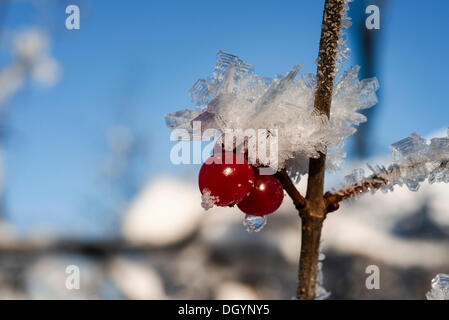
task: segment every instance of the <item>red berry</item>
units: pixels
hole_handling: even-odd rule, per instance
[[[214,204],[220,206],[226,206],[233,205],[241,201],[248,196],[254,187],[255,176],[252,167],[243,157],[243,155],[230,152],[225,152],[214,155],[206,160],[202,166],[199,173],[199,187],[202,194],[205,195],[208,193],[209,198],[213,200]]]
[[[263,216],[274,212],[279,208],[283,200],[284,194],[282,185],[278,179],[271,175],[259,175],[257,174],[255,178],[255,187],[249,196],[237,205],[240,210],[247,214],[257,216]]]

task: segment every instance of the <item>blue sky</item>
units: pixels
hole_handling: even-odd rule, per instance
[[[92,203],[110,200],[116,194],[98,178],[108,154],[104,133],[115,124],[131,125],[142,136],[149,151],[139,175],[143,181],[165,173],[187,178],[196,174],[195,167],[174,167],[169,160],[169,130],[165,127],[164,114],[190,106],[188,90],[198,78],[207,77],[213,70],[218,49],[234,53],[255,66],[257,73],[269,76],[287,72],[293,65],[304,62],[303,72],[315,72],[314,62],[317,55],[323,1],[310,0],[254,1],[111,1],[104,0],[86,1],[34,1],[12,1],[2,24],[3,33],[34,26],[47,30],[52,38],[52,52],[62,67],[62,78],[57,85],[49,89],[29,84],[8,103],[7,125],[10,131],[4,152],[6,171],[6,216],[14,223],[25,228],[57,228],[74,232],[96,232],[101,228],[98,219],[106,225],[111,218]],[[373,139],[373,154],[387,153],[389,144],[415,131],[425,134],[449,125],[449,108],[447,96],[449,89],[448,35],[449,2],[445,0],[421,1],[388,1],[388,12],[381,14],[381,26],[384,36],[381,46],[381,66],[378,77],[382,89],[381,104],[375,119]],[[81,12],[81,30],[65,30],[65,6],[73,3],[79,5]],[[1,54],[0,68],[8,63],[7,55]],[[0,36],[0,49],[5,50],[6,42]]]

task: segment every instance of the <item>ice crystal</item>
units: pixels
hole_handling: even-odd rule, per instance
[[[449,300],[449,274],[445,274],[442,273],[438,274],[432,279],[431,284],[431,289],[430,291],[426,293],[426,296],[427,300]]]
[[[217,55],[217,64],[212,77],[206,80],[202,79],[196,82],[190,91],[192,100],[197,105],[195,110],[183,110],[168,114],[166,118],[167,126],[173,129],[178,128],[190,129],[193,120],[201,121],[201,129],[214,128],[222,132],[226,129],[241,129],[243,135],[246,129],[266,129],[273,132],[277,130],[278,156],[278,164],[280,168],[285,167],[294,175],[299,176],[307,171],[306,160],[311,157],[318,157],[319,153],[332,149],[329,153],[328,169],[336,169],[345,155],[341,149],[344,140],[357,130],[352,126],[367,120],[358,110],[371,107],[377,102],[375,92],[378,88],[377,79],[358,80],[359,67],[352,67],[338,78],[335,86],[330,121],[326,116],[316,113],[314,109],[314,94],[316,83],[315,75],[309,74],[299,74],[300,66],[295,66],[284,75],[271,79],[255,74],[253,67],[245,63],[237,56],[219,51]]]
[[[266,216],[258,216],[246,215],[244,219],[243,224],[246,229],[246,231],[251,232],[258,232],[263,229],[267,222],[267,220]]]
[[[202,199],[201,206],[206,210],[211,209],[215,204],[219,202],[219,197],[217,196],[212,196],[210,190],[206,188],[205,187],[202,191]]]
[[[324,254],[320,252],[318,260],[317,270],[316,285],[315,296],[315,300],[324,300],[328,298],[331,294],[332,293],[328,291],[323,287],[324,279],[322,268],[324,259],[325,259],[325,255]]]
[[[344,179],[346,184],[349,185],[357,185],[364,177],[364,169],[354,169],[352,173],[346,176],[345,177]]]
[[[380,86],[375,78],[358,80],[359,66],[351,67],[345,72],[337,73],[334,87],[330,119],[314,110],[314,96],[316,85],[316,77],[312,74],[300,73],[301,65],[296,65],[286,74],[270,78],[257,75],[253,66],[247,63],[235,54],[218,51],[216,66],[211,77],[198,80],[190,90],[191,99],[196,108],[192,110],[186,109],[166,115],[167,126],[173,129],[180,128],[191,130],[192,121],[201,121],[201,131],[212,128],[224,133],[225,129],[239,129],[244,138],[248,129],[265,129],[271,133],[276,132],[278,161],[276,163],[277,168],[286,168],[290,175],[298,180],[307,170],[307,159],[318,157],[320,152],[328,152],[327,170],[332,171],[338,169],[345,155],[342,149],[344,140],[356,131],[355,127],[367,119],[358,110],[369,108],[377,103],[376,92]],[[345,0],[341,33],[338,44],[337,71],[341,62],[348,58],[349,52],[343,30],[351,25],[350,18],[346,16],[349,0]],[[259,165],[273,165],[263,160],[258,159]],[[248,148],[257,149],[257,145]]]
[[[396,163],[409,163],[418,162],[423,160],[425,156],[427,147],[426,140],[421,138],[420,134],[414,132],[408,137],[400,140],[390,145],[392,151],[393,161]]]
[[[443,159],[449,160],[449,135],[448,133],[448,137],[436,138],[432,138],[430,144],[428,148],[427,157],[431,160],[439,161],[439,159],[445,158]]]
[[[363,192],[381,190],[385,192],[393,191],[395,185],[405,185],[412,191],[416,191],[420,188],[420,183],[427,179],[429,183],[442,182],[449,183],[449,131],[447,137],[442,137],[432,138],[429,145],[419,134],[414,132],[409,137],[399,140],[391,145],[393,162],[387,169],[385,166],[368,166],[372,173],[369,177],[365,177],[363,169],[359,169],[354,171],[345,177],[346,187],[339,191],[339,194],[353,197]]]

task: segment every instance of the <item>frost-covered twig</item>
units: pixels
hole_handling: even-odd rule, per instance
[[[318,158],[311,158],[309,164],[309,172],[306,199],[306,206],[300,213],[302,220],[302,237],[300,258],[298,279],[299,283],[297,291],[297,299],[315,299],[317,270],[320,240],[322,227],[326,214],[326,205],[323,197],[324,181],[324,175],[326,167],[326,154],[322,151]],[[346,0],[326,0],[324,9],[319,51],[317,71],[317,87],[315,95],[315,110],[326,115],[329,119],[339,47],[338,46],[342,27],[341,25],[346,3]]]
[[[424,165],[432,163],[426,162],[418,163],[400,166],[398,165],[391,165],[389,168],[379,167],[378,173],[375,173],[357,182],[353,185],[342,188],[336,192],[325,197],[328,204],[337,203],[360,195],[367,192],[373,192],[377,190],[391,188],[393,183],[399,179],[404,171],[416,170]],[[436,166],[435,170],[445,169],[449,170],[449,160],[443,160],[440,164]]]
[[[350,198],[355,197],[367,192],[373,192],[380,190],[386,192],[393,191],[395,185],[401,185],[405,184],[411,191],[418,191],[420,183],[428,179],[429,183],[440,182],[449,182],[449,131],[448,136],[431,139],[429,146],[425,140],[417,133],[413,133],[408,137],[397,142],[391,145],[394,163],[387,168],[383,166],[369,167],[373,173],[365,178],[363,169],[357,169],[345,178],[348,185],[333,194],[328,193],[325,197],[327,205],[334,204]]]

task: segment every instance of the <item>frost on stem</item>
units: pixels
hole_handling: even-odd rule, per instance
[[[395,185],[401,186],[405,184],[411,191],[416,191],[420,188],[420,183],[427,179],[429,183],[442,182],[449,183],[449,127],[447,137],[432,138],[429,145],[418,133],[413,133],[408,137],[392,144],[391,146],[393,160],[393,164],[387,168],[383,166],[368,166],[372,172],[371,176],[365,177],[363,169],[354,170],[351,174],[345,177],[346,186],[334,194],[328,197],[330,202],[338,202],[346,199],[355,197],[363,193],[371,191],[373,193],[380,189],[384,192],[393,191]]]
[[[322,268],[324,259],[325,259],[325,256],[321,251],[318,258],[316,285],[315,300],[324,300],[328,298],[331,294],[331,292],[327,291],[323,286],[324,281],[324,277]]]

